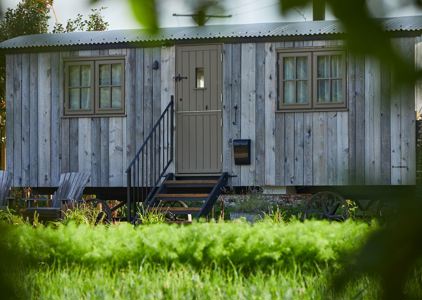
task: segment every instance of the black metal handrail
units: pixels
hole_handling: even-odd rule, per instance
[[[174,136],[173,137],[174,121],[174,96],[171,96],[171,100],[159,118],[156,122],[140,148],[126,170],[127,176],[127,197],[128,221],[132,220],[136,213],[135,208],[136,203],[142,201],[147,201],[154,193],[163,176],[173,160]]]

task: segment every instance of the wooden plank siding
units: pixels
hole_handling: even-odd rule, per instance
[[[167,105],[174,90],[172,79],[165,81],[166,101],[161,100],[161,68],[152,71],[151,65],[155,60],[162,61],[160,47],[149,49],[144,56],[144,49],[128,49],[92,50],[7,55],[7,136],[9,137],[7,145],[7,168],[13,176],[15,186],[25,186],[40,187],[57,186],[60,172],[83,171],[92,174],[88,186],[103,187],[121,187],[126,185],[126,168],[143,141],[144,136],[161,113],[162,105]],[[63,61],[65,57],[77,57],[112,56],[110,55],[126,56],[125,79],[125,117],[63,117],[63,88],[64,84]],[[173,59],[167,52],[166,72],[170,72]],[[145,79],[149,88],[143,88]],[[149,72],[147,78],[143,71]],[[148,64],[144,63],[146,57]]]
[[[414,99],[411,88],[406,89],[396,96],[392,94],[391,82],[392,78],[388,70],[372,59],[347,55],[347,91],[348,105],[347,110],[320,112],[299,111],[295,112],[276,112],[277,99],[269,100],[272,92],[276,93],[277,85],[271,86],[271,73],[276,79],[277,50],[289,48],[318,47],[337,47],[342,45],[341,41],[320,41],[266,43],[262,54],[262,44],[224,44],[226,64],[224,66],[224,73],[225,104],[228,108],[226,119],[235,112],[233,106],[233,86],[235,82],[233,67],[240,64],[234,64],[233,48],[240,47],[240,62],[241,101],[240,106],[242,112],[237,119],[240,124],[241,138],[248,138],[252,136],[248,123],[251,117],[250,106],[250,95],[254,91],[255,107],[254,115],[255,123],[254,130],[255,138],[252,142],[252,157],[255,165],[242,167],[234,166],[230,158],[225,157],[225,170],[236,176],[232,181],[232,185],[262,185],[262,169],[269,180],[264,179],[264,185],[294,186],[299,185],[336,185],[359,184],[373,185],[388,184],[412,184],[416,171],[411,169],[415,161],[414,134],[415,107],[407,99]],[[397,42],[408,57],[413,57],[414,40],[410,38],[403,38]],[[236,138],[233,124],[229,124],[229,128],[224,128],[226,140]],[[250,66],[250,62],[245,61],[255,51],[255,66]],[[250,72],[255,68],[255,86],[251,85]],[[260,106],[262,92],[269,102],[264,104],[264,110]],[[262,131],[262,119],[266,123],[264,133],[265,137],[258,136]],[[231,146],[227,145],[225,149],[226,157],[231,151]],[[402,110],[406,112],[406,119],[402,115]],[[401,168],[391,168],[395,164]],[[261,55],[265,55],[264,63]],[[274,149],[273,156],[270,149]],[[264,87],[260,86],[264,81]]]
[[[295,186],[365,184],[369,185],[390,184],[415,184],[415,99],[418,109],[422,110],[422,90],[419,85],[395,91],[392,87],[392,73],[373,59],[347,54],[347,109],[335,111],[304,111],[278,112],[278,50],[317,47],[339,47],[342,41],[308,41],[223,44],[222,112],[223,122],[223,170],[234,176],[228,181],[231,186]],[[71,171],[87,171],[91,173],[90,187],[121,187],[126,185],[126,168],[175,91],[175,75],[176,45],[167,47],[93,50],[6,55],[7,77],[7,168],[13,176],[14,186],[56,186],[59,173]],[[63,59],[67,57],[114,56],[125,56],[125,116],[101,117],[63,117]],[[232,140],[248,137],[252,142],[252,163],[248,166],[234,165]],[[415,38],[394,38],[394,42],[407,57],[416,57],[417,64],[422,66],[422,45],[418,37],[415,51]],[[152,68],[155,60],[159,63],[158,71]]]

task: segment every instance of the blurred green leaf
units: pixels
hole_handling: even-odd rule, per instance
[[[143,26],[144,26],[147,31],[152,34],[156,34],[159,30],[158,21],[158,14],[155,0],[129,0],[132,10],[135,16],[137,21]]]
[[[357,254],[344,258],[344,267],[340,273],[333,279],[334,286],[337,290],[341,290],[345,288],[348,282],[352,282],[364,275],[369,275],[380,279],[382,287],[382,299],[392,300],[401,299],[410,299],[412,295],[405,295],[405,285],[412,269],[416,267],[418,261],[422,255],[422,239],[420,238],[422,230],[422,223],[420,220],[420,212],[422,208],[422,204],[418,201],[413,201],[404,196],[403,199],[396,199],[396,201],[401,201],[405,202],[399,210],[397,219],[392,220],[379,230],[373,233],[365,244]]]
[[[280,11],[282,15],[284,15],[288,14],[290,10],[294,9],[303,8],[311,4],[312,2],[312,0],[280,0]]]
[[[346,48],[355,54],[375,57],[379,59],[382,64],[391,68],[395,76],[395,84],[412,84],[422,73],[416,72],[414,68],[413,58],[407,57],[402,57],[398,51],[392,45],[390,36],[384,30],[379,20],[373,18],[368,9],[366,0],[341,1],[335,0],[326,0],[326,4],[333,14],[341,23],[346,33],[345,38],[346,44]],[[282,14],[286,14],[295,9],[314,4],[321,6],[322,0],[280,0],[280,6]]]

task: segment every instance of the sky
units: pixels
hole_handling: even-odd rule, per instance
[[[211,19],[207,24],[234,24],[257,23],[285,21],[309,21],[313,18],[310,8],[294,12],[286,17],[281,17],[278,10],[278,0],[227,0],[225,2],[226,14],[232,14],[232,17],[227,19]],[[109,22],[109,29],[125,29],[140,28],[140,26],[133,17],[131,10],[126,0],[103,0],[94,6],[90,6],[88,0],[54,0],[54,10],[57,17],[57,21],[65,24],[68,18],[75,18],[78,13],[87,15],[92,7],[97,8],[102,6],[107,7],[103,12],[105,20]],[[174,13],[190,13],[189,9],[186,5],[186,0],[160,0],[158,10],[160,13],[160,27],[190,26],[194,25],[190,17],[175,17],[171,15]],[[422,16],[422,11],[411,5],[404,5],[403,2],[412,2],[409,0],[368,0],[373,15],[378,17],[387,16],[397,16],[421,14]],[[3,0],[5,7],[14,7],[20,0]],[[52,27],[56,19],[52,13],[51,22]],[[327,12],[327,19],[332,19],[331,13]]]

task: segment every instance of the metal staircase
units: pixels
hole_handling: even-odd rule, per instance
[[[153,195],[149,202],[147,203],[147,207],[163,213],[170,217],[174,216],[191,214],[194,217],[198,218],[207,216],[211,211],[218,198],[223,188],[227,184],[228,174],[224,173],[219,176],[181,177],[173,174],[168,174],[158,190]]]
[[[218,197],[221,193],[222,188],[227,184],[228,174],[224,173],[218,176],[186,177],[179,177],[171,173],[166,175],[167,170],[173,161],[174,145],[174,97],[171,95],[171,100],[153,127],[140,148],[126,170],[127,176],[127,220],[131,222],[136,218],[136,203],[143,202],[148,209],[152,209],[174,215],[183,215],[190,214],[198,218],[209,214]]]

